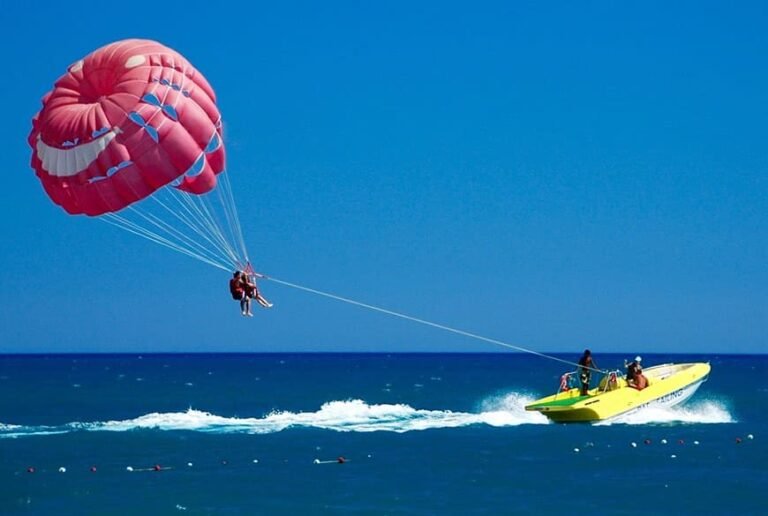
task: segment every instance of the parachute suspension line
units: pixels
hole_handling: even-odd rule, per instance
[[[237,262],[236,254],[223,233],[220,224],[214,214],[216,210],[210,209],[206,206],[204,196],[197,196],[188,194],[177,190],[173,190],[173,198],[181,205],[182,205],[194,220],[195,226],[199,228],[200,234],[213,246],[226,257],[227,262],[233,264]],[[177,213],[172,211],[173,215],[178,215]]]
[[[211,241],[203,228],[199,227],[199,223],[194,219],[195,215],[190,210],[188,206],[183,202],[179,196],[168,194],[169,201],[173,201],[186,212],[186,214],[175,211],[168,206],[159,199],[159,195],[153,198],[161,206],[169,213],[178,219],[194,232],[213,246],[216,247],[215,243]],[[202,244],[195,243],[198,245],[202,247]]]
[[[183,239],[174,234],[180,232],[161,220],[154,215],[150,214],[145,214],[129,206],[128,211],[135,213],[137,217],[143,219],[160,230],[166,230],[164,235],[156,233],[149,228],[143,226],[134,221],[128,219],[117,215],[126,225],[130,224],[135,229],[141,230],[145,234],[154,236],[151,240],[159,243],[164,242],[166,246],[210,264],[216,263],[219,266],[226,262],[209,249],[203,247],[198,244],[194,246],[186,244]],[[185,238],[189,239],[189,237],[182,234]]]
[[[209,258],[219,260],[223,257],[216,256],[218,249],[209,249],[186,234],[156,216],[152,214],[144,214],[137,211],[137,215],[148,220],[157,227],[166,231],[169,236],[178,240],[177,244],[191,251],[195,250],[208,256]],[[170,213],[183,222],[193,231],[205,239],[205,235],[200,232],[196,227],[178,213],[173,211],[157,197],[153,197],[153,200]]]
[[[203,212],[207,215],[208,219],[216,229],[218,237],[222,244],[226,249],[228,254],[231,258],[231,262],[234,266],[240,262],[237,252],[233,247],[233,239],[230,234],[226,236],[222,228],[230,228],[230,226],[223,225],[221,221],[217,210],[214,209],[210,198],[201,196],[196,199],[202,212]],[[231,233],[231,228],[229,232]]]
[[[221,258],[216,256],[216,249],[212,250],[206,248],[190,239],[190,237],[152,213],[146,213],[131,206],[126,208],[157,228],[166,232],[168,237],[175,238],[174,244],[190,252],[195,253],[195,247],[200,250],[196,252],[202,252],[208,259],[221,262]]]
[[[231,187],[227,174],[221,174],[217,177],[222,180],[216,194],[194,195],[180,190],[170,185],[160,189],[143,201],[127,207],[119,213],[106,213],[100,219],[129,232],[223,270],[244,269],[248,262],[246,249]]]
[[[239,247],[243,258],[246,263],[249,261],[245,242],[232,188],[228,173],[223,173],[216,176],[220,183],[219,193],[221,203],[229,217],[230,223],[230,230],[233,236],[233,239]]]
[[[482,341],[549,359],[570,365],[575,365],[573,362],[525,348],[517,346],[501,341],[429,321],[372,305],[300,285],[292,283],[269,276],[264,275],[263,279],[271,281],[286,286],[357,306],[414,322],[460,335]]]
[[[174,189],[167,192],[167,196],[182,208],[185,213],[172,209],[162,202],[158,196],[152,198],[162,206],[172,215],[182,222],[204,240],[208,242],[214,249],[214,253],[220,255],[225,263],[232,263],[234,260],[234,255],[229,244],[226,241],[210,214],[205,212],[197,205],[200,201],[193,196],[186,193]]]
[[[228,268],[200,254],[191,251],[180,246],[145,228],[140,226],[133,222],[113,213],[108,213],[98,217],[98,219],[133,234],[191,257],[215,267],[224,270],[228,270]]]

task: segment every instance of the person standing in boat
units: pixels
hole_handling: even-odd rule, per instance
[[[581,383],[581,395],[585,397],[588,393],[592,370],[598,369],[594,361],[590,349],[586,349],[578,362],[579,368],[579,375]]]

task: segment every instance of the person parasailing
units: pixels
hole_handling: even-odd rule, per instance
[[[229,288],[232,298],[240,302],[241,315],[246,316],[251,316],[250,305],[250,298],[247,294],[243,281],[244,273],[240,271],[236,271],[233,273],[233,277],[229,282]]]
[[[255,299],[259,304],[265,308],[270,308],[274,305],[271,303],[262,296],[256,284],[256,277],[264,277],[256,273],[252,272],[250,275],[247,273],[243,273],[241,277],[242,277],[243,288],[245,292],[246,297],[250,299]],[[253,275],[253,280],[252,282],[249,276]]]
[[[260,305],[266,308],[270,308],[274,305],[261,295],[256,284],[255,277],[264,277],[248,268],[244,271],[238,270],[234,272],[232,277],[229,282],[229,288],[232,298],[240,302],[241,314],[248,317],[253,316],[251,309],[251,299],[255,299]],[[254,276],[253,282],[248,276]]]

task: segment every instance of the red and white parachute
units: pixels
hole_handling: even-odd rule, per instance
[[[69,213],[98,217],[134,233],[223,269],[242,268],[248,259],[228,177],[225,173],[225,155],[221,120],[214,91],[205,78],[179,53],[154,41],[131,39],[106,45],[71,65],[42,100],[43,107],[33,119],[33,127],[28,139],[33,151],[31,163],[48,196]]]

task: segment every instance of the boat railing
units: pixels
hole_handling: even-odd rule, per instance
[[[618,368],[613,370],[600,370],[599,373],[601,375],[596,388],[598,394],[618,389],[626,386],[626,381],[624,378],[624,373]],[[570,397],[574,395],[572,391],[581,388],[581,384],[578,370],[565,372],[561,375],[559,387],[554,399],[556,399],[563,395]]]
[[[621,387],[621,381],[623,374],[621,370],[617,369],[611,370],[601,371],[603,375],[601,379],[598,383],[598,391],[602,393],[610,391],[617,389]]]
[[[573,389],[580,387],[580,382],[578,376],[578,372],[574,370],[563,373],[560,378],[560,382],[556,397],[560,396],[562,394],[567,393]]]

